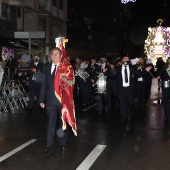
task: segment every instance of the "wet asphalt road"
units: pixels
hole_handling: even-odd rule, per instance
[[[156,79],[153,82],[151,98],[147,102],[145,108],[139,110],[134,107],[134,113],[133,120],[130,125],[124,125],[120,124],[118,112],[116,107],[113,107],[111,111],[100,116],[97,112],[97,105],[85,111],[79,106],[79,102],[76,102],[76,112],[78,132],[78,136],[75,137],[70,128],[69,133],[68,148],[64,152],[60,147],[56,136],[53,155],[45,155],[43,151],[46,141],[46,132],[47,118],[45,110],[39,113],[35,111],[32,113],[28,113],[24,110],[15,111],[14,113],[7,113],[1,112],[0,117],[0,170],[76,170],[97,145],[105,146],[105,148],[88,169],[93,170],[170,170],[170,125],[164,123],[164,118],[162,104],[159,104],[162,92],[158,93]],[[30,144],[7,158],[2,157],[6,154],[12,151],[33,139],[37,140],[31,144]],[[86,162],[87,166],[90,162]],[[95,154],[90,158],[91,160]]]

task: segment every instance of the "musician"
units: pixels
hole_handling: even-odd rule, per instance
[[[150,74],[147,74],[145,78],[146,79],[145,84],[145,100],[149,98],[150,96],[152,83],[152,79],[153,79],[155,75],[154,70],[154,66],[151,59],[146,59],[146,67],[151,66],[152,67],[150,71]]]
[[[137,84],[136,93],[137,104],[138,106],[140,111],[142,111],[144,108],[145,101],[146,97],[145,98],[146,94],[146,88],[149,86],[146,86],[148,82],[147,83],[148,79],[147,78],[151,76],[152,73],[149,71],[147,72],[145,71],[146,67],[146,62],[143,57],[139,57],[139,59],[137,63],[136,62],[136,67],[139,72],[141,72],[141,74],[139,75],[137,75],[137,82],[136,86]],[[152,66],[151,68],[153,68]]]
[[[168,57],[168,58],[165,65],[160,71],[158,74],[158,75],[157,79],[161,79],[162,80],[162,84],[163,100],[164,116],[164,118],[165,121],[170,121],[170,57]]]
[[[95,79],[96,75],[96,70],[98,70],[99,64],[98,66],[97,61],[95,57],[93,57],[92,56],[91,61],[89,65],[90,68],[91,66],[91,73],[93,78]],[[96,87],[95,82],[94,80],[91,87],[91,91],[90,94],[91,92],[90,103],[96,102],[95,101],[96,91]]]
[[[100,73],[105,73],[103,74],[107,77],[106,80],[106,92],[104,93],[98,93],[97,97],[98,101],[98,112],[100,116],[103,112],[103,111],[106,112],[110,111],[109,110],[108,92],[108,87],[111,86],[111,82],[109,80],[112,76],[113,78],[113,74],[112,74],[110,66],[106,65],[107,60],[108,59],[104,56],[100,58],[101,64],[96,70],[96,75],[98,75]]]
[[[91,67],[93,71],[97,69],[99,66],[97,63],[97,61],[95,57],[93,57],[91,58],[90,67]]]
[[[28,84],[29,90],[29,98],[27,110],[30,112],[31,112],[33,108],[34,101],[35,99],[35,106],[38,110],[39,108],[39,98],[41,83],[36,83],[33,78],[34,73],[38,72],[42,72],[43,74],[43,70],[44,64],[40,62],[40,58],[38,54],[35,54],[33,57],[33,61],[30,63],[29,68],[28,76],[29,80],[29,86]]]
[[[85,77],[86,78],[81,78],[84,77],[84,76],[79,75],[79,79],[78,86],[79,86],[80,98],[82,102],[82,106],[87,106],[89,104],[90,98],[90,93],[92,85],[93,82],[94,84],[94,75],[92,73],[92,69],[93,68],[89,67],[88,62],[86,58],[82,58],[81,64],[80,65],[80,69],[84,71],[85,75],[84,73]]]
[[[77,73],[75,71],[80,68],[80,64],[81,62],[79,57],[76,57],[75,62],[75,64],[73,66],[75,79],[74,94],[74,101],[76,102],[78,97],[79,91],[79,77]]]
[[[129,122],[132,117],[132,108],[134,99],[136,84],[136,76],[139,76],[145,73],[151,69],[151,67],[146,67],[146,69],[142,71],[139,70],[135,67],[130,64],[130,60],[128,56],[124,56],[122,60],[122,65],[117,67],[116,70],[116,79],[117,89],[116,87],[118,94],[119,108],[121,117],[121,121],[122,123],[126,123],[128,120]]]
[[[164,62],[162,57],[161,57],[157,58],[155,69],[156,67],[157,70],[157,74],[156,72],[157,76],[158,78],[159,76],[160,69],[161,71],[163,67],[164,69],[165,63],[166,62]],[[158,86],[159,84],[160,83],[160,79],[158,79]],[[158,92],[160,90],[160,86],[159,85],[158,87]]]
[[[116,90],[116,68],[115,70],[116,66],[115,64],[112,60],[110,63],[110,65],[111,71],[109,75],[107,77],[107,86],[108,102],[108,108],[110,109],[112,105],[116,105],[118,104],[116,92],[117,88]]]
[[[116,66],[118,66],[122,65],[122,60],[120,56],[117,57],[115,62]]]

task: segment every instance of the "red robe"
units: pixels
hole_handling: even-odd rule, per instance
[[[67,58],[67,53],[63,46],[61,47],[62,53],[62,58],[60,63],[57,69],[57,72],[54,81],[55,94],[57,98],[60,102],[62,106],[61,113],[61,117],[63,125],[62,124],[62,129],[65,130],[66,128],[66,123],[69,122],[67,123],[71,126],[75,136],[77,136],[77,131],[75,113],[73,95],[73,91],[75,80],[73,67],[71,65],[68,61]]]

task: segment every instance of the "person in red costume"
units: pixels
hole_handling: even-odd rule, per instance
[[[72,66],[70,64],[67,59],[67,53],[63,46],[61,44],[60,48],[56,47],[51,51],[50,56],[52,63],[45,66],[44,69],[44,80],[41,86],[39,101],[40,101],[40,105],[43,109],[45,107],[47,111],[48,116],[47,137],[47,141],[45,149],[44,148],[44,153],[51,154],[53,153],[53,144],[55,136],[55,131],[57,117],[58,113],[60,118],[61,116],[61,121],[62,130],[64,131],[64,135],[59,137],[59,141],[63,149],[67,148],[66,147],[66,143],[68,138],[68,132],[67,123],[71,126],[74,133],[77,137],[77,131],[75,115],[73,96],[74,80],[74,74]]]

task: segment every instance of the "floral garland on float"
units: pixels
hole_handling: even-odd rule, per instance
[[[161,57],[165,61],[170,55],[170,27],[165,27],[161,26],[161,25],[163,21],[162,19],[158,19],[157,22],[159,25],[159,26],[151,28],[150,26],[148,29],[148,35],[146,41],[145,39],[144,50],[145,50],[144,52],[147,56],[147,57],[151,59],[153,64],[155,65],[158,58]]]

